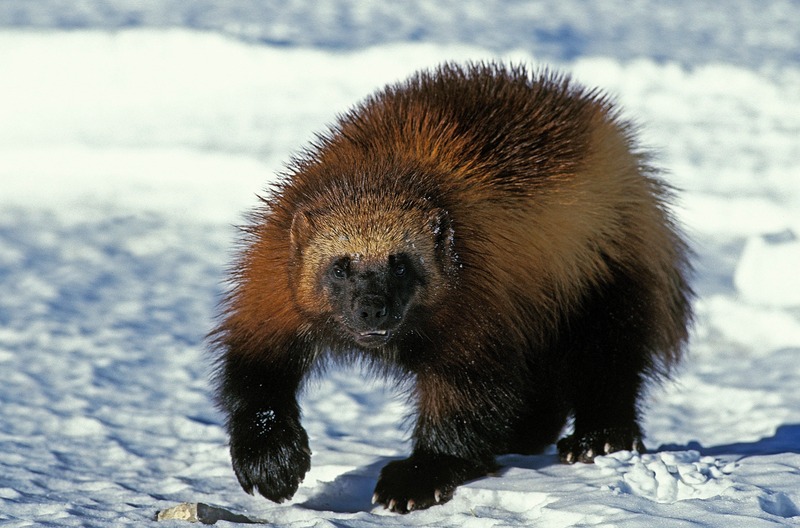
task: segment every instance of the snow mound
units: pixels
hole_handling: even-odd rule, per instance
[[[606,486],[614,493],[635,495],[660,503],[670,503],[690,499],[706,499],[720,495],[734,483],[729,476],[735,468],[735,464],[721,461],[713,457],[703,456],[697,451],[690,450],[681,452],[668,452],[640,455],[626,451],[619,452],[596,458],[595,463],[604,474],[618,477],[616,482]]]
[[[800,306],[800,248],[800,240],[793,230],[786,230],[778,233],[748,238],[734,276],[734,283],[739,293],[748,301],[761,305],[784,306]]]

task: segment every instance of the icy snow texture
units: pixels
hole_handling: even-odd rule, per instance
[[[79,28],[94,27],[117,28],[181,26],[216,31],[248,40],[283,46],[309,46],[346,49],[397,42],[473,43],[496,52],[522,47],[561,61],[584,55],[605,55],[626,59],[643,56],[689,63],[723,61],[738,64],[782,64],[800,59],[800,3],[790,0],[727,0],[724,5],[715,0],[671,0],[667,2],[619,0],[584,2],[558,0],[408,0],[399,3],[356,0],[326,0],[322,3],[303,0],[147,0],[80,0],[6,0],[0,4],[0,27],[25,26],[43,28]]]
[[[800,306],[796,276],[800,227],[800,91],[796,2],[750,2],[710,10],[704,3],[634,2],[618,11],[586,12],[578,1],[553,3],[550,18],[576,29],[544,41],[508,21],[543,20],[527,2],[412,4],[439,16],[399,18],[358,8],[378,28],[398,27],[385,40],[409,39],[412,24],[429,27],[438,42],[392,43],[326,21],[303,2],[289,2],[283,16],[315,15],[290,22],[255,21],[256,33],[286,24],[286,46],[248,44],[215,34],[173,30],[37,32],[6,29],[0,37],[0,525],[99,526],[145,523],[159,510],[181,502],[205,502],[285,526],[550,526],[800,526]],[[375,88],[445,59],[499,57],[535,62],[545,56],[587,84],[603,86],[617,95],[628,115],[642,122],[644,140],[659,149],[658,160],[671,170],[670,181],[685,189],[677,209],[698,251],[698,323],[687,364],[675,383],[654,391],[646,423],[651,454],[614,453],[592,466],[561,466],[553,454],[502,457],[500,474],[462,486],[448,505],[398,518],[372,507],[369,501],[381,465],[408,452],[406,406],[390,386],[345,369],[312,382],[302,398],[314,464],[293,502],[277,505],[243,494],[231,470],[220,417],[211,404],[204,334],[209,330],[241,216],[285,160],[342,111]],[[47,9],[48,24],[76,27],[75,16],[110,27],[133,6],[169,25],[165,2],[84,2],[74,12]],[[32,14],[56,1],[0,3],[0,16]],[[214,19],[226,29],[244,21],[228,14]],[[292,45],[322,42],[315,50]],[[652,19],[633,16],[651,10]]]

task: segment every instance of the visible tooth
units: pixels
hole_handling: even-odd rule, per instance
[[[604,446],[604,450],[605,454],[607,454],[611,453],[611,451],[612,447],[610,443],[606,442]]]
[[[379,498],[378,494],[377,492],[373,494],[371,501],[373,505],[377,503]]]
[[[393,511],[396,505],[396,501],[397,500],[393,499],[389,501],[388,509]]]
[[[436,503],[440,503],[441,501],[441,490],[437,489],[436,489],[434,493],[434,498]]]
[[[409,511],[413,510],[413,509],[415,505],[415,501],[412,499],[407,502],[407,510]]]

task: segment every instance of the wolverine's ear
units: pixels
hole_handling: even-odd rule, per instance
[[[428,217],[428,228],[434,237],[435,245],[436,250],[443,256],[445,262],[452,262],[456,259],[454,244],[455,233],[449,215],[445,209],[434,209]]]
[[[307,242],[316,228],[314,217],[314,213],[308,210],[300,209],[294,215],[292,222],[290,233],[290,239],[291,245],[294,251],[300,250]]]

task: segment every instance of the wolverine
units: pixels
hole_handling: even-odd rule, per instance
[[[312,370],[333,360],[357,360],[408,384],[413,413],[413,450],[408,458],[387,463],[377,481],[373,501],[401,514],[449,501],[458,485],[496,470],[496,456],[507,453],[534,454],[555,442],[563,463],[592,462],[595,457],[620,450],[642,450],[641,401],[649,383],[669,377],[685,351],[691,319],[690,253],[670,210],[672,193],[610,98],[559,73],[497,63],[447,64],[382,89],[350,110],[295,158],[251,214],[212,339],[215,352],[217,399],[225,415],[233,469],[243,489],[278,502],[291,498],[310,467],[311,453],[296,396]]]

